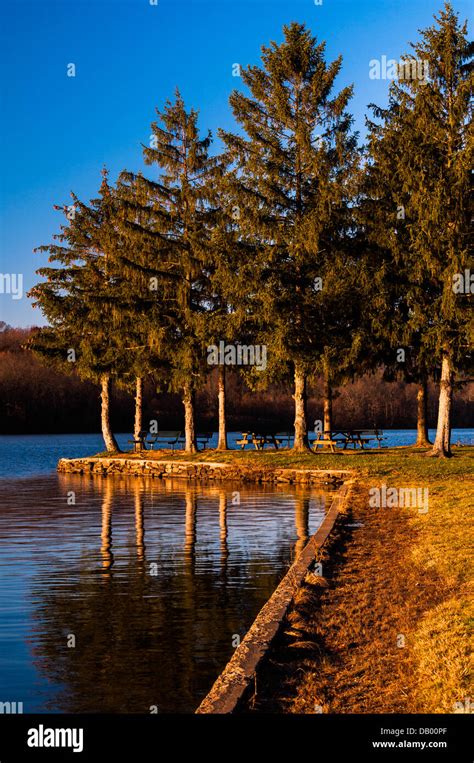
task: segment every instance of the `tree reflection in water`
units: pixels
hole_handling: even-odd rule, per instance
[[[65,474],[60,480],[62,492],[76,491],[75,522],[62,529],[58,524],[48,575],[37,574],[31,595],[34,624],[31,640],[36,669],[48,683],[44,709],[62,712],[100,712],[147,713],[156,705],[159,712],[193,712],[231,655],[234,634],[242,636],[323,517],[325,494],[305,488],[240,487],[240,505],[232,505],[233,485],[206,486],[144,478],[93,478]],[[71,555],[61,544],[64,531],[74,538],[79,551]],[[67,647],[68,633],[76,636],[76,647]]]

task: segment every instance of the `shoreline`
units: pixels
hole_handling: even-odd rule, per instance
[[[462,479],[457,475],[428,479],[431,497],[429,514],[399,507],[380,509],[371,507],[367,499],[374,480],[361,479],[354,483],[348,511],[341,516],[316,560],[322,564],[322,577],[307,576],[302,582],[265,657],[257,669],[253,686],[236,711],[245,713],[323,714],[429,714],[466,712],[466,700],[470,695],[469,660],[473,610],[470,588],[473,567],[466,558],[467,539],[472,536],[472,518],[469,497],[474,481],[466,472]],[[400,477],[393,482],[404,484]]]
[[[346,511],[351,495],[352,482],[348,481],[337,490],[323,521],[289,569],[265,604],[260,610],[242,641],[196,710],[196,714],[223,714],[237,711],[247,694],[262,662],[268,658],[272,643],[280,629],[289,609],[305,578],[315,576],[312,572],[318,554],[332,533],[340,515]]]
[[[221,462],[147,459],[143,458],[103,457],[89,457],[91,458],[61,459],[58,463],[57,469],[58,473],[109,476],[113,475],[144,476],[153,477],[159,479],[176,478],[206,481],[236,481],[260,483],[287,484],[330,484],[336,486],[342,485],[345,479],[352,476],[352,471],[339,469],[282,468],[259,465],[232,464]]]
[[[89,476],[115,474],[142,476],[178,477],[216,482],[226,480],[303,485],[352,483],[351,497],[324,544],[311,562],[322,562],[322,575],[306,575],[300,580],[270,642],[266,644],[251,681],[234,710],[238,713],[456,713],[469,695],[469,620],[473,617],[468,586],[472,568],[466,558],[466,545],[472,534],[472,501],[474,447],[453,448],[452,459],[426,458],[425,452],[412,448],[345,453],[342,462],[339,454],[295,454],[290,451],[267,452],[208,452],[188,456],[168,453],[162,460],[123,456],[61,460],[57,467],[64,473],[75,471]],[[400,491],[429,487],[429,507],[393,505],[376,507],[369,500],[372,493],[385,485]]]

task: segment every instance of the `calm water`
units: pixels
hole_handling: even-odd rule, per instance
[[[0,702],[23,702],[24,712],[148,712],[155,705],[159,712],[192,712],[203,698],[257,614],[311,534],[318,528],[331,497],[329,493],[304,488],[227,485],[208,487],[177,481],[56,474],[55,468],[58,458],[89,455],[104,449],[100,435],[59,435],[51,436],[2,436],[0,445]],[[386,444],[401,445],[414,442],[415,432],[391,431]],[[453,441],[473,442],[474,430],[454,430]],[[120,435],[119,444],[125,449],[129,435]]]
[[[233,652],[237,637],[243,637],[263,603],[268,599],[293,559],[322,521],[329,494],[307,489],[248,487],[230,484],[220,487],[192,486],[182,481],[166,482],[144,478],[106,478],[56,474],[1,482],[0,500],[0,701],[23,702],[24,712],[149,712],[153,705],[161,712],[190,712],[195,709]]]
[[[58,435],[0,435],[0,477],[25,476],[50,473],[55,470],[58,460],[62,457],[79,457],[91,455],[104,450],[104,444],[100,434],[62,434]],[[391,447],[414,444],[416,440],[416,430],[385,430],[386,439],[383,444]],[[474,429],[453,429],[452,443],[474,444]],[[130,434],[118,434],[117,438],[119,446],[124,450],[129,449]],[[229,447],[236,448],[236,440],[240,438],[240,433],[234,432],[228,435]],[[217,434],[214,434],[209,447],[217,447]],[[430,439],[434,439],[435,431],[430,429]]]

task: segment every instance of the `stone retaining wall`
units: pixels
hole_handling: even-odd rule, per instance
[[[149,476],[159,478],[167,477],[213,481],[230,480],[261,483],[314,484],[328,483],[336,485],[341,484],[352,472],[341,470],[276,468],[205,462],[167,461],[160,461],[149,459],[102,458],[60,459],[57,469],[62,473],[74,473],[106,476],[115,474],[137,476]]]
[[[267,653],[274,638],[279,629],[296,592],[300,587],[304,578],[333,528],[339,513],[343,510],[350,494],[349,483],[338,490],[322,523],[288,571],[270,598],[262,608],[242,641],[204,699],[196,710],[198,714],[232,713],[236,710],[241,699],[247,689],[255,679],[256,671],[261,661]]]

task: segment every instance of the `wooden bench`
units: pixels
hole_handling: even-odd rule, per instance
[[[283,431],[275,433],[275,438],[278,444],[280,445],[285,443],[286,447],[290,447],[291,441],[292,436],[293,438],[293,432],[289,431]]]
[[[196,441],[198,445],[201,444],[203,445],[203,449],[205,450],[207,445],[211,439],[213,435],[213,433],[205,432],[203,433],[197,433],[196,437]]]
[[[137,438],[129,439],[127,443],[133,444],[134,448],[134,452],[138,452],[146,449],[146,437],[148,433],[147,430],[141,430],[139,433]]]
[[[165,444],[172,447],[173,451],[176,444],[177,445],[182,435],[181,431],[167,430],[163,430],[154,435],[150,435],[150,439],[147,441],[150,446],[150,448],[152,451],[155,444]]]
[[[202,444],[204,450],[206,445],[209,442],[213,435],[213,433],[198,433],[195,435],[196,445]],[[184,448],[186,440],[185,434],[181,432],[180,434],[179,441],[180,445],[182,443]]]

